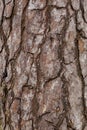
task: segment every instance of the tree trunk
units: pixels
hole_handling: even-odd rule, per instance
[[[87,130],[87,66],[87,0],[0,0],[0,130]]]

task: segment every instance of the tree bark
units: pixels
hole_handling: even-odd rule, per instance
[[[87,130],[87,0],[0,0],[0,130]]]

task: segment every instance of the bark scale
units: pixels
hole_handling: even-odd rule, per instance
[[[87,0],[0,0],[0,130],[87,130]]]

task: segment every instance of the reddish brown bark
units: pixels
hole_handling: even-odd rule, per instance
[[[87,1],[85,0],[0,0],[0,130],[87,130]]]

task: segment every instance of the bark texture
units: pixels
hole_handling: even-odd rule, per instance
[[[0,130],[87,130],[87,0],[0,0]]]

